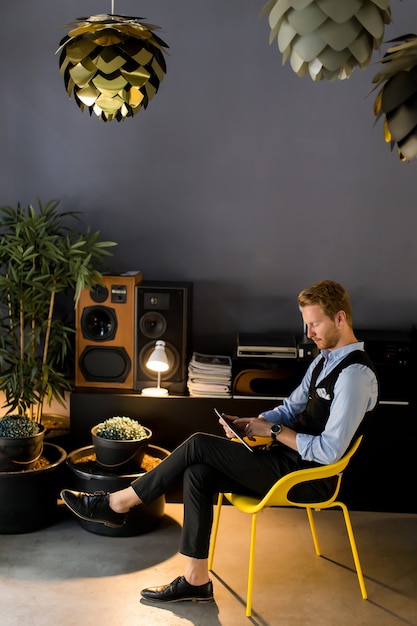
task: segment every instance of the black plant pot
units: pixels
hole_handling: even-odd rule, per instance
[[[97,424],[91,430],[92,440],[96,456],[96,460],[99,465],[105,468],[120,474],[121,472],[126,473],[137,470],[140,466],[144,456],[148,448],[149,440],[152,436],[152,432],[146,428],[147,436],[141,439],[127,440],[108,439],[97,435],[97,431],[102,424]]]
[[[137,478],[145,472],[138,465],[135,472],[121,474],[102,467],[95,460],[94,446],[88,446],[72,451],[67,458],[67,465],[73,474],[74,482],[74,489],[92,494],[97,491],[112,492],[128,487]],[[144,534],[154,529],[161,521],[164,515],[165,505],[165,497],[161,496],[148,505],[140,505],[130,510],[125,524],[120,528],[111,528],[95,522],[78,519],[81,526],[86,530],[93,533],[106,536],[127,537]],[[160,447],[148,444],[147,454],[162,460],[168,456],[170,452]],[[87,467],[80,461],[86,457],[92,458]]]
[[[56,520],[58,509],[58,496],[65,473],[65,468],[66,453],[64,449],[54,444],[44,443],[42,456],[49,460],[49,465],[38,469],[7,472],[0,472],[0,533],[7,534],[17,534],[35,531],[48,526]]]
[[[25,437],[0,437],[0,472],[10,472],[31,469],[36,463],[42,454],[45,429],[43,425],[39,425],[39,433]]]

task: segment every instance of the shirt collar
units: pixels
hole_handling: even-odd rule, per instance
[[[321,354],[324,358],[326,363],[335,363],[343,358],[348,354],[356,350],[364,351],[364,342],[358,341],[360,342],[355,342],[334,350],[329,350],[327,349],[321,350]]]

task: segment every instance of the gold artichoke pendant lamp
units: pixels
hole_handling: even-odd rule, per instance
[[[391,151],[396,144],[400,159],[406,162],[417,157],[417,36],[410,34],[398,38],[390,42],[402,42],[387,49],[385,56],[380,61],[382,65],[381,69],[374,77],[375,88],[382,85],[374,104],[374,112],[376,116],[376,121],[385,115],[384,124],[384,133],[385,141],[391,144]]]
[[[60,74],[64,76],[65,85],[69,98],[72,94],[77,104],[82,111],[86,109],[104,121],[121,120],[137,114],[142,108],[146,109],[150,101],[157,92],[166,72],[165,54],[168,47],[166,43],[153,32],[160,27],[142,22],[141,18],[116,15],[112,13],[78,18],[76,22],[68,25],[69,32],[61,41],[57,52],[60,52]]]
[[[388,0],[268,0],[260,14],[269,16],[270,34],[270,44],[276,37],[283,64],[288,60],[292,69],[300,78],[309,74],[313,81],[327,80],[331,81],[349,78],[356,66],[363,69],[369,64],[374,49],[379,49],[383,39],[385,26],[391,22],[391,14]]]

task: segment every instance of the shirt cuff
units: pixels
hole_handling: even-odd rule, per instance
[[[280,423],[280,421],[277,421],[277,412],[273,410],[269,410],[261,413],[260,413],[259,417],[262,417],[267,421],[271,423]]]

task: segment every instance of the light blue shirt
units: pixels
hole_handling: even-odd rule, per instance
[[[378,383],[374,372],[366,366],[361,364],[352,364],[341,371],[334,388],[334,398],[331,404],[329,419],[322,434],[317,436],[300,433],[296,434],[296,443],[299,453],[304,460],[325,464],[333,463],[341,458],[348,447],[365,414],[374,408],[377,402],[378,394]],[[320,381],[348,354],[356,350],[364,350],[364,342],[357,342],[332,351],[324,350],[311,363],[301,383],[281,405],[259,414],[271,423],[279,423],[290,427],[293,422],[297,420],[307,404],[312,373],[319,360],[324,356],[325,362],[316,384],[319,393]]]

